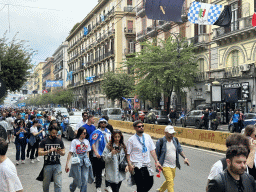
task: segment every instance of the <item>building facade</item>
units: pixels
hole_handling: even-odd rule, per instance
[[[82,20],[77,28],[67,37],[68,45],[68,67],[72,77],[69,81],[68,88],[73,89],[76,96],[76,99],[73,105],[80,108],[105,108],[114,105],[105,96],[101,88],[101,82],[105,73],[109,71],[114,71],[114,72],[123,67],[122,63],[126,55],[135,51],[135,43],[134,45],[136,35],[135,26],[136,9],[135,8],[135,0],[127,0],[118,2],[114,0],[101,0],[86,17]]]
[[[33,91],[36,91],[33,93],[42,94],[42,87],[43,83],[42,82],[43,78],[42,80],[43,72],[43,67],[45,64],[45,62],[39,62],[41,63],[37,63],[39,64],[35,67],[33,75],[34,81],[34,86]]]
[[[67,75],[68,71],[67,62],[67,56],[68,42],[65,41],[59,46],[52,56],[54,57],[54,62],[53,60],[54,66],[54,70],[53,72],[54,76],[54,80],[57,81],[63,81],[63,88],[65,89],[67,86]]]
[[[50,92],[51,91],[51,87],[46,87],[46,81],[49,80],[54,80],[54,72],[53,74],[54,68],[54,62],[53,64],[54,59],[53,57],[49,57],[44,61],[46,61],[43,67],[42,83],[42,87],[43,93],[47,90],[47,92]]]

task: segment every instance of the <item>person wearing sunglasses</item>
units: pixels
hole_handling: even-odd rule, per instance
[[[82,114],[82,118],[84,118],[79,122],[77,123],[76,127],[76,131],[81,127],[87,123],[88,121],[88,113],[87,112],[83,112]]]
[[[93,132],[90,136],[90,142],[93,152],[93,160],[92,162],[94,174],[96,178],[96,188],[97,192],[101,192],[102,176],[102,172],[105,167],[105,163],[102,156],[106,145],[110,140],[111,139],[111,135],[110,131],[106,128],[107,122],[107,120],[102,118],[98,121],[98,129]],[[108,181],[105,182],[106,187],[106,191],[111,192],[112,192],[112,190]]]
[[[150,135],[144,133],[144,126],[142,121],[138,120],[133,123],[133,126],[136,132],[132,137],[130,137],[127,143],[127,157],[129,169],[130,172],[133,176],[134,180],[137,187],[137,192],[148,192],[152,187],[154,182],[153,177],[154,173],[153,169],[151,165],[150,155],[152,156],[155,162],[155,165],[157,169],[162,169],[162,167],[158,161],[157,158],[155,148],[156,150],[156,147]]]
[[[70,185],[70,191],[73,192],[75,191],[77,187],[79,188],[81,192],[86,192],[87,190],[87,183],[92,183],[94,179],[93,175],[91,161],[90,163],[89,156],[89,151],[91,151],[91,147],[89,142],[87,139],[87,132],[85,128],[81,127],[80,126],[77,133],[76,138],[72,140],[66,163],[66,165],[65,170],[67,174],[70,170],[69,177],[73,177],[73,181]],[[69,162],[73,153],[77,154],[80,159],[80,163],[71,165],[71,170],[69,167]]]

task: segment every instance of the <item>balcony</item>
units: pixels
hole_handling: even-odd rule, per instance
[[[151,37],[155,37],[157,35],[157,31],[155,27],[154,26],[150,26],[148,27],[147,28],[147,35]]]
[[[124,49],[124,53],[126,56],[130,56],[128,55],[133,56],[132,54],[136,52],[135,48],[130,49],[132,48],[126,48]]]
[[[234,66],[236,67],[229,67],[225,68],[224,78],[241,77],[242,77],[242,71],[241,71],[239,66]]]
[[[124,12],[131,12],[136,13],[136,9],[133,7],[124,7]]]
[[[209,80],[209,74],[206,72],[198,72],[196,78],[196,82],[200,82]]]
[[[125,26],[124,28],[124,32],[126,37],[134,37],[135,39],[136,35],[136,31],[135,28],[128,28],[128,30]]]
[[[188,44],[193,44],[198,47],[208,48],[207,47],[207,46],[209,42],[209,34],[204,33],[199,35],[188,39]]]
[[[146,39],[146,35],[147,31],[145,30],[143,30],[137,33],[137,41],[144,41]]]
[[[170,21],[160,21],[162,20],[158,21],[157,25],[157,29],[160,29],[166,31],[170,30],[171,28],[174,24],[174,22]]]
[[[145,12],[145,6],[143,3],[143,5],[137,8],[137,16],[142,17],[144,17],[146,13]]]
[[[78,86],[82,85],[81,81],[77,81],[79,82],[74,83],[74,86]]]
[[[242,37],[246,37],[245,34],[249,34],[250,32],[255,31],[255,30],[251,23],[252,23],[252,16],[248,16],[250,17],[244,17],[239,19],[231,24],[231,26],[227,28],[221,27],[213,29],[213,41],[215,41],[219,46],[223,40],[226,41],[233,38],[235,39],[239,36]],[[227,42],[222,42],[225,43]]]

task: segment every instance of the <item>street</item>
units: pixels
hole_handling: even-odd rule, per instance
[[[181,170],[176,169],[175,186],[175,192],[204,192],[208,174],[212,165],[218,160],[222,158],[224,154],[186,146],[183,145],[184,152],[188,158],[191,165],[189,167],[183,164],[182,157],[180,160],[181,166]],[[39,157],[41,161],[31,164],[29,159],[26,159],[26,164],[21,164],[17,166],[17,171],[25,192],[42,192],[42,183],[36,180],[36,178],[40,172],[42,168],[43,164],[43,157]],[[66,150],[66,155],[63,157],[61,157],[63,185],[62,190],[64,192],[69,192],[69,184],[73,181],[64,170],[67,156],[71,141],[67,141],[65,138],[63,139]],[[154,192],[160,187],[164,180],[162,173],[160,178],[154,177],[154,185],[150,191]],[[7,155],[15,164],[15,152],[16,152],[14,143],[10,143]],[[127,186],[127,182],[123,181],[120,192],[132,192],[136,191],[135,185],[133,188]],[[94,184],[88,184],[88,192],[92,192],[96,191]],[[130,135],[124,133],[125,140],[125,144],[130,136]],[[50,187],[50,191],[54,191],[53,188],[53,182]],[[104,185],[102,185],[102,190],[104,189]],[[154,165],[153,160],[151,165]]]

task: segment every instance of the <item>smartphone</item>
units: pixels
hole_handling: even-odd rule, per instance
[[[61,147],[57,147],[57,150],[61,150]]]
[[[119,151],[119,147],[114,147],[115,150]]]

